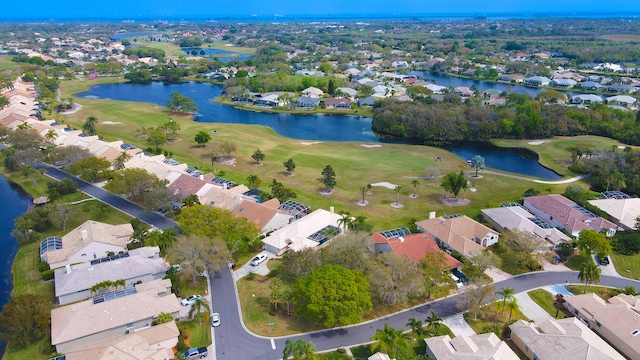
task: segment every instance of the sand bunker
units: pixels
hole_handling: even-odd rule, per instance
[[[315,142],[300,142],[301,145],[305,145],[306,146],[315,144],[319,144],[321,142],[317,141],[313,141]]]
[[[107,125],[113,125],[122,124],[122,122],[105,121],[104,121],[103,120],[102,124]]]
[[[367,148],[379,148],[383,146],[378,144],[373,145],[365,144],[360,144],[360,146]]]
[[[371,184],[371,186],[376,186],[385,187],[392,190],[395,190],[398,185],[393,184],[388,182],[381,182],[377,183]]]
[[[528,144],[533,145],[540,145],[545,143],[549,141],[547,140],[534,140],[536,141],[532,141],[528,142]]]

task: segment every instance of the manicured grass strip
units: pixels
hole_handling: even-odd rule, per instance
[[[640,279],[640,255],[629,255],[611,254],[610,256],[617,272],[622,276],[633,279]]]
[[[567,267],[571,269],[579,272],[584,262],[588,261],[589,260],[585,257],[581,255],[575,255],[571,257],[570,257],[566,263],[565,264]]]
[[[203,317],[202,324],[198,324],[197,320],[185,321],[177,322],[178,327],[184,334],[185,330],[189,333],[188,339],[185,339],[185,342],[188,343],[191,348],[200,347],[205,347],[211,345],[212,342],[211,337],[211,331],[209,321],[209,316]]]
[[[602,298],[606,300],[612,297],[612,289],[607,287],[600,286],[588,285],[585,293],[592,293],[596,294]],[[582,295],[584,291],[584,284],[580,285],[576,284],[575,285],[567,286],[568,290],[575,295]]]
[[[555,317],[556,315],[556,309],[554,303],[554,298],[552,294],[545,290],[541,289],[538,289],[527,292],[531,299],[546,311],[552,316]],[[568,316],[563,312],[558,310],[558,319],[566,318]]]
[[[33,342],[26,346],[16,348],[8,346],[2,359],[5,360],[46,360],[52,358],[56,350],[51,348],[49,337],[47,336],[46,338]]]

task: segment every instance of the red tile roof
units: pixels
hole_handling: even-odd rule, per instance
[[[423,259],[427,253],[439,252],[444,254],[448,265],[450,269],[456,268],[462,266],[462,263],[445,252],[440,249],[429,233],[413,234],[406,236],[389,240],[379,233],[374,233],[371,237],[375,244],[388,244],[391,249],[395,254],[406,256],[418,264],[422,258]]]

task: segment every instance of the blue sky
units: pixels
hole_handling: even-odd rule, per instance
[[[253,15],[270,16],[275,14],[286,15],[334,16],[347,15],[403,15],[418,14],[423,15],[454,14],[458,13],[483,15],[496,13],[522,15],[537,13],[564,13],[568,16],[574,16],[578,14],[603,12],[620,14],[626,12],[637,15],[640,13],[640,0],[634,0],[461,0],[453,1],[431,0],[324,0],[316,1],[282,0],[121,0],[97,1],[93,0],[32,0],[28,6],[19,1],[7,1],[2,7],[0,18],[34,19],[131,18],[220,18],[228,16],[238,16],[245,17]]]

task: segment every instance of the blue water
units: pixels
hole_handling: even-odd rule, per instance
[[[10,234],[13,228],[13,223],[14,219],[26,211],[28,206],[31,202],[30,198],[10,183],[4,177],[0,176],[0,206],[3,210],[0,219],[0,246],[3,250],[0,253],[0,309],[10,300],[13,287],[11,272],[13,261],[19,247],[18,243]],[[4,354],[6,344],[0,340],[0,359]]]
[[[189,82],[185,83],[165,85],[161,83],[154,83],[147,85],[121,84],[113,84],[92,86],[89,92],[78,94],[79,97],[148,102],[164,106],[171,93],[176,91],[193,99],[199,107],[197,121],[206,122],[252,124],[268,126],[280,135],[294,139],[326,141],[383,142],[389,142],[375,136],[371,129],[371,118],[354,116],[336,115],[301,115],[266,113],[240,110],[233,107],[212,102],[211,100],[221,94],[222,90],[221,86],[204,83]],[[446,149],[466,160],[476,155],[484,156],[486,167],[520,174],[554,180],[561,178],[557,174],[539,164],[537,154],[527,150],[499,148],[491,145],[468,142],[448,146]]]

